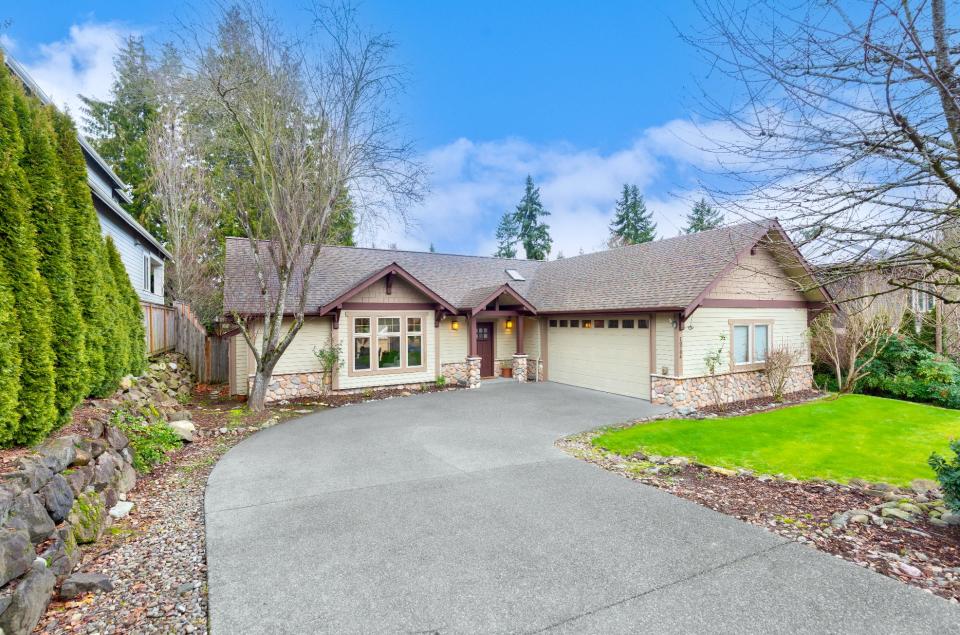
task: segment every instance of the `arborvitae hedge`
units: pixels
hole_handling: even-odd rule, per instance
[[[22,123],[25,151],[21,162],[32,189],[31,219],[36,230],[36,243],[40,253],[40,273],[47,282],[53,303],[52,321],[58,427],[69,421],[72,410],[88,392],[84,352],[84,334],[80,306],[74,291],[71,247],[63,213],[64,205],[55,147],[56,136],[52,126],[49,109],[34,101],[31,105],[30,119]]]
[[[41,440],[54,426],[56,415],[55,406],[54,356],[51,344],[51,301],[48,287],[39,272],[39,253],[35,244],[35,231],[28,217],[30,190],[28,181],[19,163],[24,150],[19,121],[29,114],[25,96],[7,72],[0,77],[0,254],[4,261],[13,292],[21,333],[20,351],[21,361],[19,407],[21,419],[12,436],[17,443],[27,444]]]
[[[9,445],[13,439],[13,433],[19,425],[20,413],[18,408],[20,387],[20,328],[13,293],[1,258],[0,260],[0,446]]]
[[[68,421],[73,408],[84,395],[104,396],[114,391],[123,375],[142,372],[145,362],[142,316],[137,296],[112,241],[104,241],[88,185],[85,163],[72,120],[26,94],[19,80],[6,71],[0,55],[0,445],[37,443],[57,425]]]
[[[110,393],[112,388],[105,370],[105,355],[106,337],[112,319],[108,310],[105,285],[105,269],[102,258],[102,239],[87,180],[86,166],[81,148],[77,141],[77,131],[72,121],[67,115],[57,112],[53,123],[57,134],[59,166],[64,204],[63,212],[69,233],[74,284],[83,319],[80,328],[84,329],[87,377],[86,393],[102,397]]]

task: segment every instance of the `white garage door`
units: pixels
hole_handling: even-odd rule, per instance
[[[550,381],[646,399],[650,398],[650,315],[612,318],[552,317],[548,319],[547,372]]]

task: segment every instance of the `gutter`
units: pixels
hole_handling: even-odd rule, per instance
[[[155,237],[154,237],[111,197],[103,192],[95,183],[92,179],[88,178],[88,184],[92,194],[104,203],[128,225],[136,231],[140,236],[154,247],[168,260],[172,260],[172,256]]]

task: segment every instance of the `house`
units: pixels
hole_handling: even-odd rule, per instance
[[[266,399],[273,400],[315,396],[323,386],[313,349],[339,345],[344,364],[332,374],[333,390],[352,391],[388,386],[415,386],[441,377],[471,388],[507,369],[517,381],[552,381],[649,400],[678,407],[703,407],[718,399],[704,357],[722,347],[720,368],[723,401],[746,399],[770,394],[763,376],[764,360],[771,349],[788,347],[797,354],[787,391],[811,388],[812,375],[807,338],[808,319],[831,303],[829,293],[814,284],[808,265],[776,222],[741,225],[548,262],[346,247],[325,247],[307,285],[307,315],[302,329],[278,363]],[[255,323],[263,309],[247,239],[227,240],[224,298],[226,315],[240,314]],[[243,337],[235,335],[230,353],[231,392],[246,395],[256,363]]]
[[[78,134],[78,140],[82,148],[87,167],[88,183],[103,234],[112,238],[120,254],[125,267],[142,303],[149,305],[164,305],[164,263],[172,257],[158,240],[140,224],[124,209],[122,205],[132,203],[129,188],[115,173],[104,160],[82,136]],[[29,92],[46,104],[53,103],[19,63],[4,52],[6,65],[20,80]]]

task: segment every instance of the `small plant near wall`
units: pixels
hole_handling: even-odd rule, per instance
[[[770,351],[764,364],[765,375],[775,402],[779,403],[783,401],[785,388],[792,368],[797,364],[801,356],[799,352],[786,346]]]
[[[444,388],[447,382],[446,377],[443,375],[438,375],[435,380],[435,384],[437,388]]]
[[[726,338],[725,334],[719,335],[719,344],[716,350],[709,351],[704,358],[705,366],[708,372],[708,376],[707,383],[711,391],[714,403],[721,412],[725,411],[726,407],[726,403],[721,386],[721,381],[718,377],[718,372],[722,367],[724,355],[723,354]]]
[[[314,347],[313,352],[321,366],[323,377],[323,383],[324,391],[326,391],[332,383],[332,374],[335,369],[339,369],[342,365],[342,347],[338,344],[334,345],[332,344],[324,348],[320,348]]]
[[[182,444],[181,440],[165,422],[147,422],[144,418],[120,409],[113,411],[111,418],[111,423],[121,430],[127,437],[133,450],[133,466],[139,473],[149,473],[156,466],[167,461],[167,451],[179,448]]]

